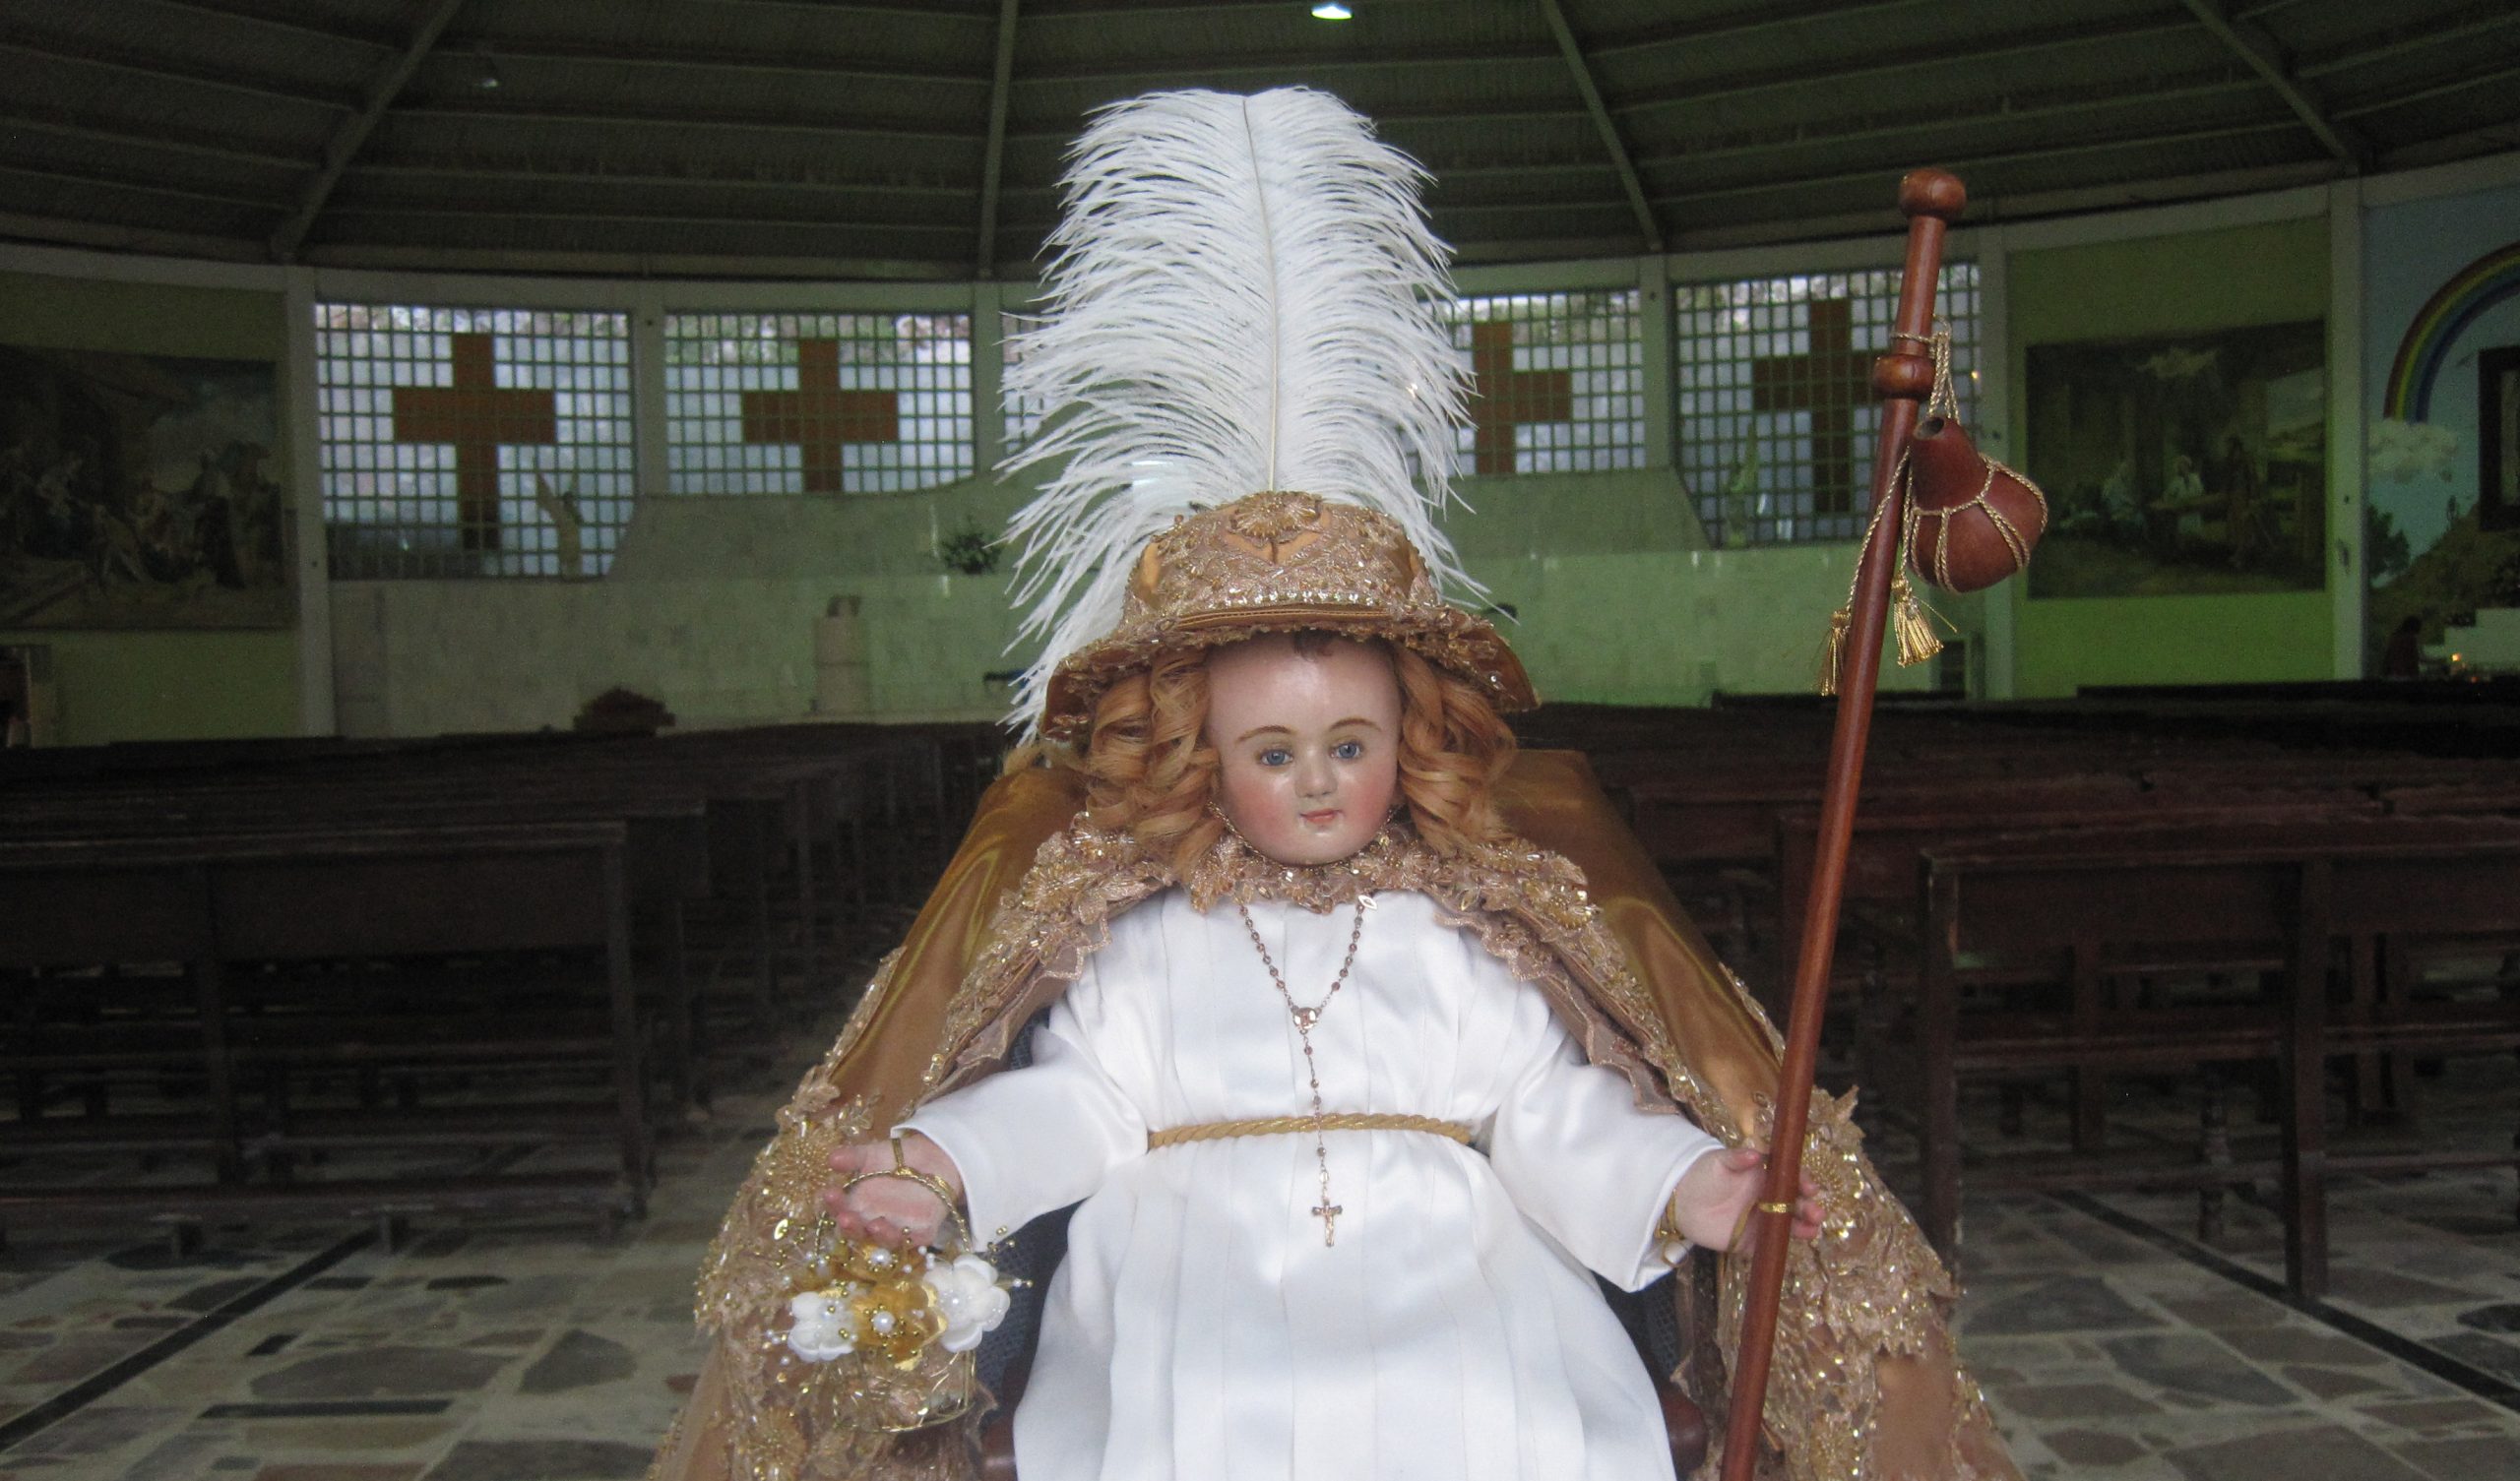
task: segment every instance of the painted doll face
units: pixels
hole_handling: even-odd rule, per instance
[[[1259,851],[1284,864],[1312,865],[1342,860],[1364,846],[1387,819],[1397,788],[1401,700],[1392,662],[1378,648],[1338,640],[1302,652],[1289,636],[1268,636],[1223,647],[1209,658],[1210,695],[1206,736],[1221,758],[1218,805],[1236,830]]]

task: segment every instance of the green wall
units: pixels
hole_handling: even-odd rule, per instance
[[[412,734],[565,726],[585,701],[618,684],[662,701],[685,726],[737,723],[818,714],[816,631],[837,597],[856,600],[868,713],[888,718],[995,717],[1012,693],[982,676],[1017,664],[1004,650],[1016,628],[1005,576],[945,576],[930,557],[930,514],[943,531],[972,520],[998,528],[1027,490],[975,480],[926,495],[876,500],[657,498],[641,501],[611,572],[599,581],[356,582],[332,587],[337,711],[346,734]],[[1470,571],[1521,618],[1505,629],[1545,699],[1639,704],[1703,704],[1714,691],[1801,693],[1811,689],[1831,610],[1843,599],[1856,552],[1852,543],[1734,551],[1705,550],[1676,478],[1667,469],[1471,482],[1464,491],[1477,512],[1450,521]],[[1933,671],[1885,668],[1886,687],[1925,688]],[[1972,603],[1943,602],[1957,622],[1975,625]]]
[[[96,631],[0,630],[0,644],[49,645],[53,655],[55,743],[290,734],[299,730],[298,634],[294,631]],[[180,357],[271,361],[281,367],[280,405],[298,393],[287,383],[284,299],[281,293],[80,279],[0,272],[0,342],[46,348],[81,348]],[[274,465],[291,467],[284,419]],[[312,490],[288,489],[292,503],[313,496]]]
[[[2013,426],[2027,431],[2026,353],[2030,344],[2145,338],[2195,331],[2327,318],[2329,310],[2329,242],[2324,216],[2264,224],[2013,254],[2008,262],[2009,361]],[[2258,595],[2028,599],[2017,582],[2005,584],[2015,607],[2014,693],[2025,698],[2067,696],[2085,684],[2253,682],[2325,679],[2334,675],[2334,597],[2326,590]],[[2023,436],[2023,465],[2036,472],[2040,451]],[[2330,458],[2358,456],[2357,448],[2330,448]]]

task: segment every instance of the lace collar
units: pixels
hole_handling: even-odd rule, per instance
[[[1322,914],[1354,902],[1359,895],[1379,891],[1422,889],[1431,877],[1437,856],[1417,834],[1405,815],[1388,822],[1363,848],[1344,859],[1312,866],[1286,865],[1261,854],[1230,830],[1195,863],[1180,882],[1194,909],[1203,913],[1221,901],[1281,900]]]

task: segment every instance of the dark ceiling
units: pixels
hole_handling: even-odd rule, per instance
[[[1053,217],[1061,151],[1093,106],[1156,88],[1315,86],[1343,95],[1432,170],[1434,222],[1468,261],[1523,261],[1770,243],[1883,229],[1897,175],[1925,162],[1963,173],[1979,219],[2011,219],[2292,184],[2508,151],[2520,145],[2520,4],[2499,0],[1350,0],[1354,20],[1314,20],[1308,0],[950,0],[887,4],[726,0],[0,0],[0,238],[235,260],[432,269],[758,277],[1024,278]]]

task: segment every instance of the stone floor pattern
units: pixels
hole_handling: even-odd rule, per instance
[[[179,1253],[166,1238],[13,1228],[0,1266],[0,1481],[580,1481],[640,1477],[699,1360],[687,1310],[696,1264],[796,1067],[788,1065],[722,1093],[712,1120],[667,1141],[652,1214],[607,1241],[580,1221],[426,1222],[390,1249],[368,1227],[255,1224],[213,1230],[199,1249]],[[2211,1249],[2195,1241],[2193,1196],[1997,1195],[1969,1200],[1962,1345],[2030,1478],[2092,1476],[2136,1481],[2488,1481],[2520,1477],[2520,1237],[2510,1170],[2340,1182],[2333,1203],[2336,1291],[2324,1304],[2280,1300],[2280,1224],[2258,1203],[2235,1199],[2225,1235]],[[2451,1069],[2462,1134],[2507,1140],[2520,1096],[2506,1060]],[[1904,1147],[1886,1135],[1876,1148],[1899,1181]],[[1972,1126],[1992,1137],[1993,1105],[1971,1102]]]

